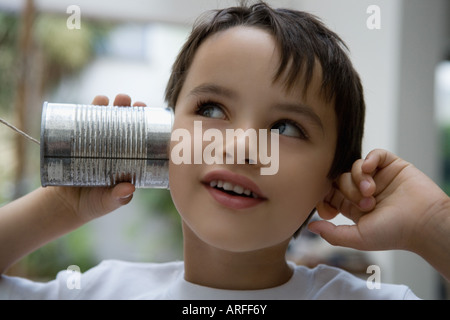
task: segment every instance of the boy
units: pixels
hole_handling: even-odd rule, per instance
[[[201,121],[203,129],[278,129],[279,169],[275,175],[260,175],[261,162],[251,157],[247,146],[244,164],[233,163],[219,164],[170,164],[169,172],[172,197],[182,219],[185,262],[135,264],[118,261],[106,261],[82,274],[82,290],[69,290],[67,272],[59,273],[56,280],[43,284],[5,276],[0,281],[0,296],[7,298],[178,299],[412,299],[417,298],[406,286],[385,285],[379,290],[368,290],[366,283],[338,269],[322,266],[312,269],[296,266],[284,259],[287,245],[316,207],[323,218],[331,218],[340,211],[358,223],[350,227],[334,227],[325,221],[313,222],[309,228],[333,243],[371,250],[400,248],[418,252],[448,278],[449,260],[447,235],[449,230],[448,199],[433,183],[407,163],[382,150],[373,151],[365,160],[359,160],[364,118],[364,102],[360,81],[344,51],[339,37],[327,29],[310,14],[287,10],[273,10],[262,2],[249,7],[244,6],[216,11],[198,21],[175,63],[166,93],[167,104],[175,110],[174,129],[182,128],[193,134],[195,121]],[[47,242],[130,201],[135,187],[123,182],[113,188],[42,188],[0,209],[0,268],[2,272],[17,259]],[[426,189],[430,207],[417,207],[416,188],[424,185],[433,187]],[[131,105],[131,98],[119,94],[114,105]],[[98,96],[92,104],[108,104],[107,98]],[[233,158],[228,148],[223,148],[222,158]],[[405,199],[402,192],[405,188],[411,191],[412,199]],[[404,205],[411,205],[412,211],[406,211]]]

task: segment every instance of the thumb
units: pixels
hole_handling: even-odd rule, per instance
[[[129,183],[121,183],[111,188],[105,188],[103,193],[101,196],[102,213],[105,214],[109,212],[113,211],[124,205],[129,203],[132,199],[135,188],[133,184]]]
[[[330,222],[323,220],[313,221],[308,225],[308,229],[312,232],[321,236],[325,240],[329,243],[333,245],[347,247],[357,249],[364,249],[363,240],[356,225],[341,225],[337,226]]]

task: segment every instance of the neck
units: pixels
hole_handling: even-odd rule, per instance
[[[247,252],[233,252],[213,247],[204,242],[200,239],[187,227],[183,223],[184,244],[185,280],[197,284],[214,288],[233,290],[255,290],[269,288],[281,285],[289,280],[292,275],[292,271],[285,260],[285,253],[289,242],[288,240],[280,244],[273,247]]]

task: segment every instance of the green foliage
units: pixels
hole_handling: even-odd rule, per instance
[[[43,91],[50,90],[63,76],[72,74],[81,70],[95,55],[96,46],[112,27],[113,23],[84,20],[81,29],[68,29],[66,23],[68,17],[46,14],[38,14],[34,20],[33,29],[33,44],[32,49],[34,54],[38,52],[42,55],[44,66],[44,82]],[[0,12],[0,112],[3,114],[11,109],[10,107],[14,101],[15,89],[17,78],[19,61],[17,60],[20,55],[18,43],[21,24],[20,16],[10,13]]]
[[[42,64],[42,76],[33,75],[27,81],[42,77],[43,83],[38,84],[41,95],[50,90],[64,77],[79,72],[95,55],[96,46],[103,36],[107,34],[112,24],[108,23],[84,20],[81,29],[69,30],[66,24],[67,16],[37,13],[33,21],[31,52],[27,53],[33,57],[39,56],[38,60],[31,59],[23,68],[28,75],[35,70],[31,64],[37,61]],[[84,271],[95,263],[90,245],[89,231],[85,226],[46,245],[24,258],[21,262],[20,270],[25,270],[25,276],[35,279],[47,279],[54,278],[56,272],[66,268],[72,264],[76,264]],[[7,119],[14,119],[13,108],[16,96],[16,87],[20,69],[20,55],[19,40],[21,29],[23,25],[20,16],[13,13],[0,12],[0,117]],[[0,163],[0,205],[11,200],[11,190],[16,182],[12,181],[14,168],[13,164],[17,162],[14,156],[14,134],[1,127],[0,134],[0,145],[2,149],[2,163]],[[34,182],[39,179],[39,172],[37,169],[33,176],[28,179],[35,186]],[[29,160],[36,161],[36,157]]]
[[[149,209],[145,211],[151,214],[163,214],[170,222],[173,226],[173,231],[169,238],[173,239],[175,245],[180,247],[182,243],[181,222],[178,212],[174,204],[169,190],[163,189],[152,189],[145,193],[145,197],[139,197],[144,207]],[[147,190],[142,190],[143,193]],[[138,189],[137,192],[141,192]]]
[[[62,76],[75,73],[79,71],[88,63],[89,63],[95,54],[96,46],[107,33],[110,30],[111,24],[84,20],[81,29],[68,29],[66,23],[67,16],[40,15],[36,20],[35,25],[35,39],[43,51],[48,72],[50,72],[50,78],[46,79],[49,85],[56,83]]]
[[[47,60],[59,65],[63,66],[70,71],[77,70],[85,65],[90,59],[92,55],[92,40],[93,34],[89,25],[83,24],[83,28],[76,30],[70,30],[66,27],[66,19],[54,16],[40,16],[35,23],[35,31],[36,38],[42,47]]]
[[[70,265],[75,265],[79,266],[81,271],[83,272],[92,267],[96,262],[92,250],[89,250],[91,241],[89,227],[86,225],[56,240],[49,243],[25,257],[22,262],[26,267],[26,277],[28,278],[46,281],[55,278],[57,272],[64,270]]]
[[[0,89],[0,112],[8,110],[11,103],[12,103],[15,91],[14,88],[16,76],[16,64],[17,48],[16,41],[18,34],[18,27],[19,23],[17,17],[0,11]]]

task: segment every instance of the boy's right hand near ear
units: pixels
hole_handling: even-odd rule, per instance
[[[364,250],[378,250],[401,249],[411,251],[420,255],[438,270],[445,277],[450,281],[450,198],[427,176],[411,164],[391,153],[385,150],[378,149],[370,152],[366,158],[355,162],[350,172],[342,174],[336,181],[334,186],[329,194],[317,207],[319,215],[325,219],[333,219],[339,212],[355,222],[352,226],[336,226],[325,220],[312,222],[309,226],[310,230],[321,235],[324,239],[332,244]]]
[[[92,220],[108,213],[130,202],[135,188],[131,183],[121,183],[113,187],[52,187],[40,188],[0,208],[0,274],[15,262],[27,254],[37,249],[47,243],[71,231]],[[131,106],[131,97],[121,94],[115,97],[114,106]],[[98,105],[108,105],[108,98],[103,96],[96,96],[91,104]],[[134,106],[146,106],[140,102],[135,102]]]

